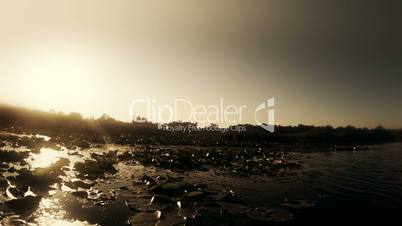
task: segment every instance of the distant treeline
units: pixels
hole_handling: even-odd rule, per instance
[[[215,124],[190,133],[181,131],[172,132],[161,129],[157,124],[149,122],[122,122],[105,115],[97,119],[85,119],[78,113],[71,113],[67,115],[63,113],[55,113],[32,110],[6,105],[0,105],[0,129],[18,133],[22,132],[47,135],[61,139],[73,138],[91,142],[127,144],[162,144],[185,145],[218,146],[264,146],[276,144],[319,145],[334,145],[369,144],[402,141],[402,130],[386,129],[380,126],[374,129],[362,128],[356,128],[351,126],[334,128],[330,126],[319,126],[321,127],[303,125],[293,126],[277,126],[273,134],[256,125],[237,125],[223,132]],[[198,128],[196,123],[182,122],[173,122],[162,126],[173,128]],[[247,131],[231,131],[240,127]]]

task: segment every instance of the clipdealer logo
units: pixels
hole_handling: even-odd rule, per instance
[[[187,122],[195,122],[199,124],[209,124],[213,125],[220,124],[241,124],[247,105],[224,105],[224,98],[220,98],[219,103],[215,105],[196,105],[186,99],[175,99],[172,105],[159,104],[156,99],[150,98],[138,98],[131,102],[129,106],[129,116],[136,123],[157,122],[159,126],[161,124],[180,121]],[[273,97],[260,103],[254,110],[254,122],[266,130],[272,133],[275,131],[275,98]],[[260,112],[264,115],[263,120],[257,118],[257,116]],[[158,126],[159,129],[164,127]],[[183,112],[188,112],[184,114]]]

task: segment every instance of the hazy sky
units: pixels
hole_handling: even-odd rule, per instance
[[[375,126],[381,124],[390,127],[402,127],[402,1],[340,0],[333,1],[311,0],[201,0],[163,0],[159,1],[119,0],[102,1],[74,0],[34,0],[0,0],[0,101],[12,104],[45,110],[54,109],[67,112],[76,111],[88,116],[97,116],[105,112],[113,117],[129,121],[128,107],[131,101],[141,97],[155,98],[160,104],[171,104],[175,98],[186,98],[196,104],[217,104],[222,96],[227,104],[247,105],[251,110],[266,98],[276,97],[276,117],[279,124],[295,124]],[[253,122],[251,111],[245,117],[245,122]]]

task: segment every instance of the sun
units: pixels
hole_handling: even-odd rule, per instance
[[[21,61],[20,63],[17,83],[20,91],[21,99],[30,106],[46,110],[53,109],[61,110],[78,108],[92,101],[94,97],[93,88],[94,82],[94,66],[90,59],[84,55],[70,51],[48,51],[48,52],[33,54]]]

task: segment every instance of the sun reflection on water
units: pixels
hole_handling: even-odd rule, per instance
[[[74,219],[72,219],[63,206],[65,205],[65,200],[59,189],[64,190],[64,183],[61,188],[56,184],[49,186],[53,188],[48,193],[53,195],[47,197],[43,197],[37,210],[32,218],[31,218],[34,223],[33,225],[46,226],[84,226],[93,225],[85,221],[81,221]],[[26,159],[29,164],[31,168],[35,169],[42,168],[46,168],[54,164],[62,158],[66,158],[71,159],[71,155],[70,157],[67,149],[57,150],[50,148],[43,148],[37,153],[31,153],[29,157]]]
[[[65,155],[62,151],[55,150],[50,148],[42,148],[38,154],[32,154],[30,158],[31,159],[30,162],[31,167],[36,168],[48,167],[49,166],[53,164],[62,157],[66,156]]]
[[[42,226],[87,226],[92,225],[85,221],[74,220],[70,220],[66,219],[66,215],[67,215],[66,211],[60,208],[61,204],[60,199],[52,197],[48,198],[44,198],[42,199],[38,210],[35,215],[36,215],[34,222],[38,224],[38,225]]]

